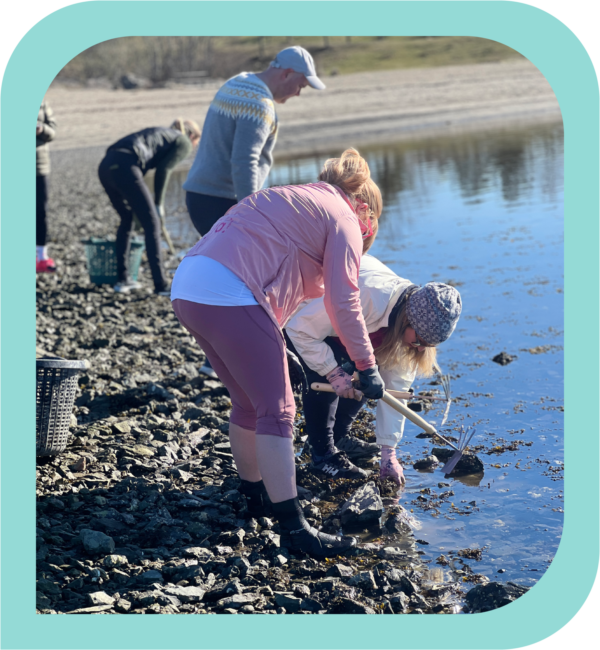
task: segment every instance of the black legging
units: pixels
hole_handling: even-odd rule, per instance
[[[47,214],[48,192],[48,176],[36,176],[36,246],[45,246],[47,242]]]
[[[163,269],[159,218],[150,192],[144,181],[142,171],[137,164],[137,156],[117,151],[108,151],[99,166],[99,178],[111,202],[121,219],[116,238],[117,273],[119,282],[130,281],[129,268],[129,258],[134,212],[140,222],[145,232],[146,253],[156,291],[162,291],[168,286]]]
[[[303,397],[303,407],[306,424],[305,429],[313,452],[320,456],[328,455],[334,452],[334,446],[343,436],[348,434],[361,408],[366,401],[364,397],[360,402],[354,399],[340,398],[334,393],[310,390]],[[315,382],[322,383],[327,382],[326,378],[311,370],[297,352],[287,334],[285,334],[287,347],[298,356],[304,368],[309,386]],[[345,350],[337,338],[329,337],[324,340],[332,350],[339,365],[349,360]]]
[[[188,191],[186,194],[186,205],[193,224],[200,235],[204,236],[212,227],[231,207],[237,203],[235,200],[226,198],[212,196]]]

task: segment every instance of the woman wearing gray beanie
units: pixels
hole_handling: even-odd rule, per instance
[[[361,261],[359,277],[360,299],[364,319],[387,390],[407,391],[417,375],[428,377],[433,374],[437,346],[449,338],[456,326],[462,309],[460,293],[453,287],[436,281],[419,287],[397,275],[377,259],[365,254]],[[377,444],[367,443],[351,435],[351,427],[366,398],[359,401],[340,394],[310,390],[303,398],[305,420],[312,456],[312,467],[333,478],[355,478],[368,476],[367,472],[354,465],[350,459],[374,455],[382,447],[381,478],[390,477],[399,484],[404,482],[403,470],[396,457],[396,448],[403,434],[404,417],[381,400],[377,402],[376,419]],[[298,354],[307,376],[308,384],[326,382],[326,376],[350,359],[326,315],[321,298],[310,302],[295,314],[285,326],[289,347]]]

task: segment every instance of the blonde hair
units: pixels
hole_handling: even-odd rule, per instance
[[[349,148],[343,152],[340,158],[333,158],[326,161],[318,178],[321,181],[337,186],[349,197],[362,201],[368,205],[373,232],[371,236],[363,241],[363,254],[371,247],[378,230],[378,220],[382,212],[382,197],[379,188],[371,178],[370,170],[366,161],[355,148]]]
[[[191,139],[200,138],[201,134],[201,130],[196,122],[191,120],[184,120],[181,118],[176,118],[173,122],[170,127],[183,133]]]
[[[416,370],[418,376],[428,377],[434,374],[437,352],[435,347],[428,347],[421,351],[403,344],[403,337],[407,328],[411,326],[409,322],[406,309],[409,297],[418,287],[414,287],[404,294],[391,312],[387,331],[380,346],[375,351],[376,358],[380,367],[389,369],[397,366],[401,366],[410,370]]]

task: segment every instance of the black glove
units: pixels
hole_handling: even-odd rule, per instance
[[[304,370],[300,361],[296,355],[288,349],[286,347],[286,351],[288,366],[288,371],[292,389],[296,392],[301,392],[305,394],[308,392],[308,382]]]
[[[379,373],[377,366],[375,366],[358,372],[360,385],[359,388],[367,398],[374,399],[382,399],[385,389],[385,384]]]

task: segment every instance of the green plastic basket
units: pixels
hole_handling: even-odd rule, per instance
[[[116,245],[114,241],[98,238],[93,238],[81,241],[85,246],[88,270],[91,282],[98,285],[105,284],[115,285],[118,281],[117,272]],[[131,243],[129,263],[129,272],[132,279],[137,280],[142,254],[145,248],[145,242],[134,239]]]

